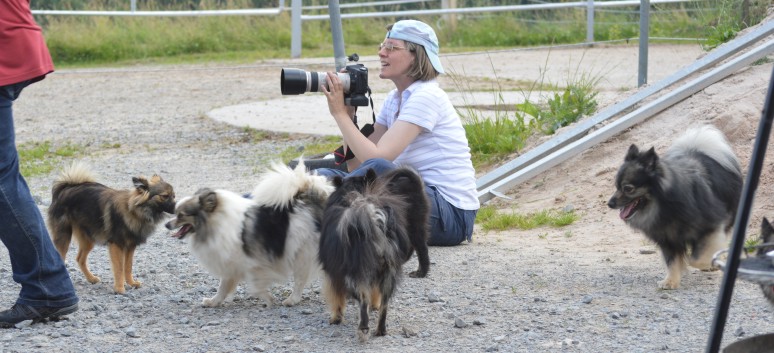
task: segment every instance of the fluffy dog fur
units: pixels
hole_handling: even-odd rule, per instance
[[[360,320],[358,336],[362,342],[368,339],[368,306],[380,312],[375,336],[386,335],[386,316],[389,301],[399,283],[402,273],[402,266],[416,250],[419,263],[418,270],[411,273],[411,277],[425,277],[429,268],[429,259],[427,246],[429,207],[422,180],[416,172],[408,168],[400,168],[377,178],[372,169],[364,177],[334,178],[336,190],[329,198],[322,224],[319,258],[326,276],[324,292],[331,313],[330,324],[341,324],[347,296],[352,296],[360,302]]]
[[[198,261],[212,274],[220,278],[220,285],[214,297],[203,299],[203,305],[211,307],[218,306],[231,296],[240,281],[247,279],[249,294],[265,301],[268,307],[276,304],[269,290],[273,283],[287,280],[292,272],[294,280],[293,293],[281,303],[287,307],[300,303],[303,287],[319,274],[319,265],[316,260],[324,205],[334,187],[324,177],[307,173],[302,160],[294,170],[276,162],[263,176],[253,191],[252,200],[226,190],[201,189],[194,195],[180,200],[176,207],[176,218],[165,224],[168,229],[182,228],[174,236],[181,238],[191,235],[189,244]]]
[[[134,288],[140,287],[141,283],[133,278],[133,259],[136,247],[144,243],[162,220],[165,213],[173,213],[175,204],[175,194],[172,186],[156,175],[149,179],[142,177],[133,177],[134,190],[116,190],[96,182],[90,171],[83,164],[73,164],[63,172],[54,185],[52,191],[52,202],[48,210],[48,224],[53,241],[61,257],[65,260],[73,235],[79,244],[76,260],[81,271],[90,283],[96,283],[101,280],[91,272],[87,264],[87,257],[96,244],[108,245],[114,279],[114,291],[121,294],[125,293],[125,283]]]
[[[761,257],[765,257],[767,252],[774,251],[774,227],[765,217],[762,222],[761,229],[761,239],[763,243],[761,247],[759,247],[757,252],[757,256]],[[774,284],[761,284],[761,289],[764,295],[769,302],[774,306]]]
[[[711,269],[711,260],[714,252],[727,247],[726,237],[733,225],[742,185],[742,177],[738,160],[722,133],[712,126],[707,125],[691,129],[675,141],[662,158],[658,157],[653,148],[641,153],[636,145],[631,145],[617,174],[615,184],[617,189],[608,202],[609,208],[620,209],[620,218],[633,228],[641,231],[660,247],[667,269],[667,276],[658,284],[661,289],[675,289],[679,287],[682,273],[689,264],[693,267],[705,270]]]

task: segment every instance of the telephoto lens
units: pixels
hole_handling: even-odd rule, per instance
[[[322,87],[327,87],[327,72],[309,72],[301,69],[287,68],[281,69],[281,91],[282,95],[296,95],[308,92],[318,92],[322,91]],[[337,75],[342,82],[344,93],[349,93],[350,78],[348,73],[337,73]]]

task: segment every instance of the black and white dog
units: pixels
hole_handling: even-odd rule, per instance
[[[190,244],[193,253],[202,265],[212,274],[220,278],[220,285],[215,296],[203,299],[203,305],[212,307],[220,304],[232,294],[241,280],[247,279],[249,293],[262,299],[271,307],[275,301],[269,290],[273,283],[287,281],[292,273],[294,281],[293,293],[281,303],[286,306],[292,306],[300,301],[303,288],[319,274],[320,267],[317,261],[317,255],[323,210],[328,197],[334,189],[325,177],[307,173],[302,160],[293,170],[277,162],[264,174],[253,191],[251,200],[228,190],[199,189],[195,195],[181,199],[175,208],[176,218],[165,224],[168,229],[181,229],[172,236],[182,238],[191,235]]]

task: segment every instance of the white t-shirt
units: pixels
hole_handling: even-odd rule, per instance
[[[408,122],[423,128],[421,132],[393,162],[400,165],[409,165],[418,171],[427,185],[435,186],[444,199],[456,207],[465,210],[477,210],[480,206],[476,191],[475,172],[472,164],[470,150],[464,129],[459,117],[448,96],[439,86],[436,80],[429,81],[416,81],[399,96],[396,88],[389,93],[375,122],[390,128],[397,120]]]

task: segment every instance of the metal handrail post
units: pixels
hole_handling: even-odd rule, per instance
[[[301,18],[302,12],[302,0],[292,0],[291,5],[291,58],[298,58],[301,56],[302,42],[302,22]]]
[[[331,31],[334,50],[334,55],[335,67],[337,72],[344,68],[347,62],[347,55],[345,54],[343,34],[339,2],[338,0],[329,0],[329,10]]]
[[[715,353],[719,351],[738,268],[745,239],[745,231],[749,220],[750,212],[755,192],[757,188],[764,160],[766,149],[770,135],[773,116],[772,105],[774,98],[774,68],[769,85],[767,98],[764,105],[763,114],[758,127],[755,145],[752,154],[746,181],[744,185],[734,227],[732,246],[729,252],[720,293],[717,304],[709,341],[707,347],[707,353]]]
[[[648,63],[649,27],[650,17],[649,12],[650,4],[650,0],[641,0],[640,11],[640,24],[639,47],[639,57],[638,64],[639,68],[638,73],[638,87],[641,87],[647,83]]]
[[[586,38],[586,42],[591,45],[594,41],[594,16],[595,18],[594,9],[594,0],[588,0],[586,12],[587,12],[587,25]]]

